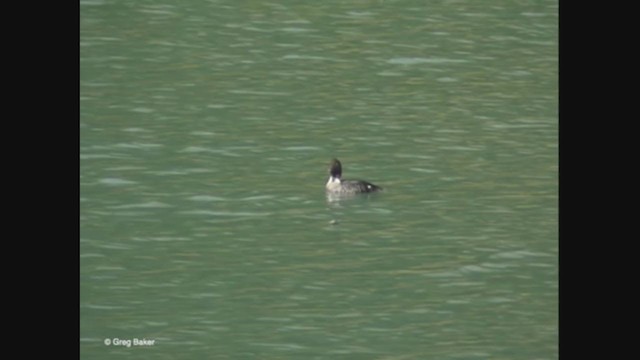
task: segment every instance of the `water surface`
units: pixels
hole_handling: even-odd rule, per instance
[[[80,231],[80,357],[102,360],[124,355],[130,358],[393,359],[554,359],[558,357],[557,264],[557,1],[439,1],[386,1],[260,2],[208,1],[186,5],[159,1],[82,0],[81,4]],[[328,161],[340,157],[346,178],[362,178],[385,188],[384,193],[334,201],[323,193]],[[104,345],[114,339],[155,339],[154,346]]]

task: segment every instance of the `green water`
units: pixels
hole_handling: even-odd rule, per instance
[[[210,1],[192,2],[80,0],[80,95],[80,352],[83,359],[377,359],[554,359],[558,357],[558,256],[557,1],[328,1],[316,2]],[[382,194],[337,200],[325,197],[328,161],[335,156],[343,162],[344,177],[368,180],[386,189]],[[151,346],[125,346],[133,338],[155,341]]]

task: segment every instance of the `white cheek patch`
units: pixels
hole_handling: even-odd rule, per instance
[[[328,181],[326,185],[326,188],[330,190],[334,190],[335,189],[340,188],[340,179],[335,177],[331,176]]]

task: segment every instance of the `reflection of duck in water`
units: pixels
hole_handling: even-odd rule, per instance
[[[338,159],[334,158],[330,164],[329,172],[330,176],[326,185],[327,193],[339,195],[342,194],[353,194],[374,192],[382,190],[382,188],[366,181],[356,180],[341,180],[342,172],[341,164]]]

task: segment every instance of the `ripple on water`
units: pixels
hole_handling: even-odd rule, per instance
[[[317,151],[321,150],[321,148],[314,146],[288,146],[290,147],[285,147],[284,150],[289,151]]]
[[[143,128],[133,127],[130,127],[122,129],[123,132],[138,133],[142,133],[151,132],[148,130]]]
[[[437,58],[433,57],[431,58],[409,57],[396,57],[398,58],[393,58],[386,61],[391,64],[407,65],[428,64],[444,64],[461,63],[465,63],[469,61],[461,59]]]
[[[190,169],[178,169],[168,170],[148,171],[144,173],[153,175],[162,176],[179,176],[192,174],[205,173],[210,173],[214,170],[199,168],[192,168]]]
[[[284,351],[301,350],[307,349],[307,347],[301,345],[290,343],[250,343],[250,345],[257,346],[272,348],[278,350]]]
[[[433,169],[415,168],[410,168],[409,170],[411,171],[425,173],[437,173],[441,171]]]
[[[92,258],[97,257],[101,258],[106,256],[104,254],[94,253],[82,253],[81,255],[80,253],[80,258]]]
[[[107,159],[122,158],[122,156],[113,155],[109,154],[89,154],[83,153],[81,154],[80,155],[80,160],[84,160],[101,159]]]
[[[99,243],[95,245],[97,246],[96,247],[103,249],[110,250],[127,250],[125,251],[131,250],[134,248],[133,246],[120,243]]]
[[[94,304],[85,304],[81,306],[89,309],[100,310],[119,310],[124,309],[127,307],[121,306],[106,305]]]
[[[169,242],[186,241],[190,241],[191,239],[184,237],[159,236],[154,236],[156,237],[134,237],[130,240],[140,242]]]
[[[197,146],[190,146],[183,149],[178,152],[181,153],[207,153],[223,155],[223,156],[240,157],[241,155],[234,153],[224,149],[215,149]]]
[[[137,184],[137,182],[120,178],[103,178],[99,180],[98,179],[98,183],[110,186],[125,186],[130,185]]]
[[[199,202],[210,202],[225,201],[229,201],[226,199],[221,197],[208,195],[196,195],[189,197],[188,200]]]
[[[105,0],[81,0],[80,3],[81,6],[96,6],[105,5],[107,1]]]
[[[255,201],[272,199],[276,197],[275,195],[258,195],[256,196],[252,196],[246,197],[241,199],[241,201]]]
[[[155,201],[152,201],[148,202],[135,204],[131,204],[119,205],[111,206],[108,208],[115,209],[122,209],[143,208],[165,208],[172,207],[171,205],[164,203]]]
[[[467,265],[462,267],[458,270],[462,273],[483,273],[492,272],[493,270],[487,268],[482,266],[474,265]]]
[[[143,107],[138,107],[130,109],[130,111],[138,113],[151,113],[155,111],[155,110],[149,108]]]
[[[530,257],[551,257],[552,255],[544,253],[535,252],[524,250],[518,250],[514,251],[510,251],[504,252],[492,255],[491,258],[498,259],[522,259]]]
[[[304,32],[315,32],[318,30],[305,28],[297,27],[285,27],[278,30],[285,32],[301,33]]]
[[[163,147],[163,144],[147,143],[134,142],[132,143],[119,143],[112,146],[113,148],[128,149],[137,149],[146,150]]]
[[[179,214],[190,215],[215,216],[213,217],[262,217],[272,215],[268,212],[263,213],[255,212],[236,212],[222,211],[200,210],[189,210],[187,211],[180,211]]]
[[[335,58],[331,58],[320,56],[306,55],[294,54],[290,54],[282,57],[281,60],[299,60],[322,61],[339,62],[343,62],[344,60],[337,59]]]

